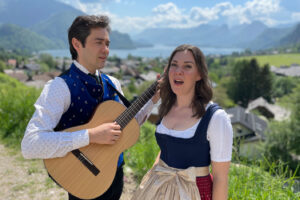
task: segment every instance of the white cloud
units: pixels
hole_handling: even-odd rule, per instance
[[[156,7],[152,9],[153,12],[157,14],[172,14],[177,15],[181,14],[181,12],[174,3],[168,2],[170,3],[165,4],[161,4]]]
[[[59,0],[62,2],[68,4],[81,11],[88,14],[95,14],[106,13],[108,12],[104,10],[101,3],[98,3],[101,2],[102,2],[102,0],[98,0],[98,2],[95,2],[96,1],[90,2],[84,2],[80,0]]]
[[[247,2],[243,5],[235,5],[237,6],[232,5],[221,13],[222,16],[227,17],[229,25],[230,24],[238,24],[249,23],[254,20],[259,20],[263,22],[268,25],[272,25],[277,22],[272,19],[272,15],[278,13],[280,10],[280,0],[252,0],[254,1],[249,1]]]
[[[300,12],[295,12],[293,13],[292,13],[291,17],[293,21],[299,21],[300,23]]]
[[[219,18],[219,13],[223,10],[229,9],[232,8],[232,4],[228,2],[223,2],[225,3],[220,3],[211,8],[207,8],[195,7],[191,8],[189,15],[190,15],[190,20],[197,21],[207,22],[220,19]]]
[[[231,25],[246,23],[250,23],[254,20],[260,20],[268,25],[274,25],[280,23],[273,18],[274,15],[279,15],[282,8],[280,6],[280,0],[250,0],[243,4],[235,5],[225,0],[223,2],[211,7],[193,7],[188,10],[179,8],[175,3],[171,2],[158,5],[152,9],[151,15],[140,17],[121,17],[116,13],[113,14],[103,7],[104,3],[113,2],[127,4],[134,4],[135,2],[131,0],[92,0],[88,1],[80,0],[59,0],[71,5],[80,10],[88,14],[107,14],[111,19],[113,30],[118,30],[122,32],[135,33],[147,28],[163,27],[182,28],[198,26],[198,25],[208,23],[219,20],[223,23],[227,23]],[[294,13],[291,18],[298,19],[300,18],[300,13]]]
[[[252,17],[253,16],[268,15],[272,13],[278,12],[280,9],[280,0],[252,0],[254,1],[250,1],[246,2],[245,6],[245,10],[250,12]]]
[[[181,12],[184,10],[180,10],[175,4],[170,2],[170,3],[158,5],[158,6],[152,9],[153,14],[151,18],[152,18],[151,22],[149,23],[151,24],[155,27],[165,25],[163,26],[171,27],[175,25],[173,24],[180,24],[184,22],[186,17],[183,16],[185,15]]]

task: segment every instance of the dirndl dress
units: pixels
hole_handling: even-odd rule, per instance
[[[137,190],[133,195],[132,200],[202,200],[199,191],[198,185],[196,181],[196,176],[206,176],[208,172],[208,168],[204,167],[203,169],[194,167],[190,167],[186,169],[179,169],[170,167],[165,163],[161,160],[159,160],[158,164],[153,167],[143,178],[140,185]]]

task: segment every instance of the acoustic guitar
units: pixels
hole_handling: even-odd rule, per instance
[[[121,127],[122,132],[118,141],[114,145],[95,144],[91,144],[85,147],[71,151],[66,156],[57,158],[48,159],[44,159],[44,164],[48,172],[55,181],[68,192],[77,197],[83,199],[93,199],[103,194],[111,185],[116,173],[119,155],[125,150],[135,144],[139,137],[139,125],[134,117],[138,112],[155,93],[158,82],[156,81],[138,98],[127,108],[123,105],[115,101],[106,101],[102,103],[97,107],[93,116],[90,121],[86,124],[66,129],[63,131],[70,132],[92,128],[104,123],[113,122],[117,122]]]

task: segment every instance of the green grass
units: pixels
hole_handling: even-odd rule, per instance
[[[275,55],[267,55],[249,56],[244,56],[236,58],[236,60],[242,60],[244,59],[249,60],[253,58],[255,58],[258,62],[260,66],[263,66],[265,64],[269,64],[270,66],[275,65],[273,66],[279,67],[285,65],[289,66],[292,64],[296,63],[300,65],[300,54],[279,54]]]
[[[147,122],[141,127],[140,132],[140,136],[138,142],[132,147],[125,152],[125,161],[126,165],[130,167],[134,173],[135,176],[139,183],[145,173],[151,168],[157,156],[159,151],[159,147],[156,143],[155,137],[154,135],[155,127],[152,123]]]
[[[286,199],[284,200],[292,199],[296,199],[300,197],[300,193],[293,193],[294,178],[284,178],[282,174],[272,175],[271,171],[267,172],[262,169],[262,167],[254,166],[248,166],[241,164],[232,164],[230,168],[229,183],[229,192],[228,197],[233,200],[244,199],[250,200],[255,199],[264,200],[279,200]]]
[[[8,145],[18,149],[20,146],[20,142],[24,134],[24,132],[28,122],[34,111],[34,107],[33,105],[37,98],[40,93],[40,91],[32,87],[28,87],[16,80],[4,74],[0,73],[0,120],[0,137],[6,145]]]

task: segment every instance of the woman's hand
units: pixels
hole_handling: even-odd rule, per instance
[[[152,101],[155,105],[157,103],[160,98],[160,85],[162,82],[163,78],[161,78],[160,74],[157,74],[157,78],[158,84],[156,88],[156,91],[153,97],[152,96]]]

